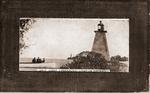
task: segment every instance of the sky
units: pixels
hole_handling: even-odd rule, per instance
[[[97,30],[97,24],[99,23],[100,19],[104,25],[104,29],[107,30],[106,36],[107,38],[108,47],[110,56],[120,55],[129,57],[129,19],[104,19],[98,18],[96,19],[92,18],[86,19],[88,18],[33,18],[37,21],[32,25],[32,27],[25,35],[24,39],[26,43],[29,47],[25,49],[24,49],[22,54],[20,54],[20,58],[27,58],[40,57],[51,58],[64,59],[68,58],[71,54],[74,56],[79,53],[83,51],[91,51],[95,35],[94,31]]]

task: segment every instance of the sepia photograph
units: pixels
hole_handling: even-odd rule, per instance
[[[0,77],[1,75],[0,84],[0,91],[3,92],[115,92],[145,92],[149,90],[149,70],[148,72],[149,64],[148,41],[149,37],[148,24],[148,2],[145,0],[140,1],[124,0],[85,0],[3,0],[1,7],[2,11],[1,16],[2,20],[1,31],[0,30],[1,40]]]
[[[19,21],[19,71],[60,71],[83,72],[129,72],[129,19],[117,18],[116,19],[110,18],[20,18]]]

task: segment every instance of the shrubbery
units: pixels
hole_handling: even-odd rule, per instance
[[[102,54],[96,53],[94,52],[84,51],[78,54],[74,57],[69,58],[71,57],[67,58],[73,61],[73,62],[66,64],[59,68],[64,69],[110,69],[111,72],[121,72],[120,66],[122,68],[126,67],[126,65],[122,63],[119,63],[119,61],[113,60],[114,61],[110,60],[112,61],[107,61]]]
[[[85,51],[84,51],[80,53],[74,57],[70,58],[74,61],[72,63],[68,63],[68,64],[62,66],[61,68],[65,69],[69,69],[67,68],[72,69],[108,69],[107,61],[105,60],[104,56],[101,55],[101,54],[93,52]]]
[[[126,56],[122,57],[119,55],[115,55],[117,56],[112,56],[111,59],[112,62],[116,61],[114,62],[124,61],[128,61],[128,57],[124,57]]]

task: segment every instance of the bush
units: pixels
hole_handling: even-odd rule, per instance
[[[121,56],[119,56],[119,55],[113,58],[113,56],[110,61],[107,61],[102,54],[96,53],[94,52],[84,51],[71,58],[68,59],[70,59],[74,62],[70,63],[69,63],[59,68],[64,69],[110,69],[111,72],[123,72],[123,69],[129,68],[124,64],[119,62],[120,58],[121,60]]]
[[[74,57],[72,57],[73,62],[71,63],[67,63],[69,64],[64,65],[61,67],[59,68],[66,69],[107,69],[108,67],[107,62],[103,55],[98,53],[86,51],[84,51],[78,54]]]
[[[128,61],[128,57],[124,57],[126,56],[122,57],[119,55],[115,55],[117,56],[112,56],[111,59],[112,62],[116,62],[123,61]]]

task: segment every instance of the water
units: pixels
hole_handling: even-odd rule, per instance
[[[58,71],[59,69],[62,65],[68,64],[66,63],[71,63],[72,61],[73,60],[61,59],[46,59],[45,63],[32,63],[32,58],[22,58],[24,59],[20,59],[19,68],[20,71],[53,71],[57,69]],[[129,62],[128,61],[124,62],[119,62],[123,64],[125,64],[119,67],[119,71],[117,72],[129,72]],[[106,71],[107,73],[107,70],[105,69],[98,69],[96,70],[93,71],[103,72]],[[87,70],[81,69],[83,70],[81,71],[89,71]],[[93,70],[88,69],[91,71]]]
[[[20,71],[31,71],[41,69],[58,69],[63,65],[68,64],[66,63],[71,63],[72,61],[73,60],[61,59],[46,59],[45,63],[34,63],[30,62],[33,60],[30,58],[25,58],[27,59],[23,58],[25,59],[20,59],[19,68]]]

